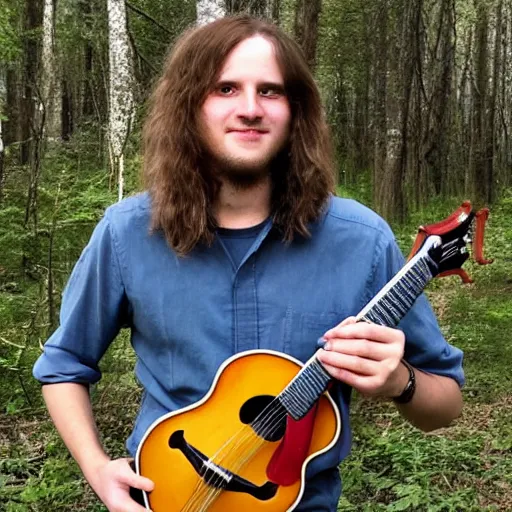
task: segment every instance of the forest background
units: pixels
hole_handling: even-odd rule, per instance
[[[30,370],[44,342],[57,325],[61,292],[72,268],[106,206],[139,190],[140,134],[147,99],[168,48],[186,27],[226,13],[249,12],[272,19],[299,41],[320,85],[336,147],[339,193],[356,198],[379,212],[392,224],[403,251],[408,253],[418,226],[445,218],[465,199],[492,207],[485,251],[496,260],[487,267],[467,266],[476,283],[462,286],[455,276],[431,283],[428,292],[447,340],[465,351],[466,382],[464,415],[451,428],[425,435],[404,424],[391,406],[357,398],[353,411],[354,449],[341,468],[345,489],[338,510],[441,511],[512,510],[512,396],[507,376],[512,365],[510,334],[512,326],[512,227],[512,150],[512,2],[508,0],[106,0],[0,0],[0,511],[105,511],[85,484],[50,423]],[[123,331],[102,361],[103,379],[91,392],[104,443],[112,456],[120,456],[139,403],[140,391],[131,371],[134,362],[127,333]]]

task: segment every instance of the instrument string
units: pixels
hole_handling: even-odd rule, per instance
[[[253,421],[250,426],[245,426],[229,439],[224,444],[208,461],[225,468],[230,467],[229,471],[236,474],[265,444],[265,437],[273,435],[287,415],[282,409],[271,409],[275,402],[275,398]],[[196,489],[191,498],[189,505],[184,510],[194,510],[193,506],[199,501],[208,507],[224,489],[218,485],[222,477],[214,472],[209,480],[199,479]],[[232,464],[227,463],[231,455],[237,461]],[[261,437],[253,431],[261,432]]]
[[[244,450],[246,442],[254,442],[254,438],[263,446],[265,441],[256,436],[251,425],[245,425],[241,429],[226,441],[208,461],[223,467],[230,466],[233,470],[228,470],[236,473],[239,469],[232,464],[228,464],[228,459],[233,457],[238,460],[238,454]],[[195,505],[206,499],[208,503],[211,503],[223,489],[216,486],[223,477],[214,473],[211,478],[206,480],[199,478],[196,487],[183,512],[195,510]],[[265,424],[263,435],[273,433],[272,422],[278,412],[276,409],[269,411],[275,401],[271,401],[267,406],[256,418],[252,423],[253,426],[259,421],[263,423],[272,423],[269,430]],[[279,428],[279,422],[284,418],[282,418],[275,423],[275,428]],[[240,464],[233,464],[238,467]]]
[[[279,401],[277,397],[270,402],[250,424],[243,427],[226,441],[207,461],[218,466],[222,467],[235,474],[265,445],[265,437],[274,435],[287,415],[286,411],[282,412],[282,409],[273,407]],[[191,512],[195,510],[195,504],[200,505],[199,512],[207,509],[224,489],[219,484],[224,478],[213,470],[210,479],[199,478],[194,491],[181,512]],[[307,393],[301,390],[296,390],[298,395],[294,397],[298,401],[308,398]],[[229,464],[230,455],[236,460],[233,464]],[[256,432],[260,432],[259,436]]]
[[[227,440],[224,444],[208,461],[225,468],[230,467],[229,471],[233,473],[237,473],[243,464],[230,463],[231,458],[237,461],[245,449],[247,443],[255,443],[257,449],[264,445],[265,441],[257,436],[250,425],[244,425],[237,433]],[[222,487],[218,485],[222,478],[219,474],[213,473],[209,479],[199,479],[198,484],[190,500],[190,508],[186,507],[184,511],[195,510],[194,505],[199,502],[206,504],[210,504],[223,491]],[[275,415],[274,411],[264,419],[268,421]],[[250,454],[248,458],[254,455]]]

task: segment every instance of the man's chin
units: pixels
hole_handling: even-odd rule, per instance
[[[237,188],[245,189],[253,187],[265,181],[269,175],[269,162],[265,161],[245,161],[241,159],[221,162],[218,163],[218,176],[223,180]]]
[[[269,173],[267,169],[263,170],[250,170],[246,169],[242,170],[231,170],[223,172],[220,175],[221,179],[235,188],[244,190],[252,188],[264,182],[268,179]]]

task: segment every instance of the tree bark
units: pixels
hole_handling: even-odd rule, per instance
[[[224,16],[226,12],[230,12],[227,5],[225,9],[224,4],[229,2],[221,0],[197,0],[197,25],[203,25],[213,21]]]
[[[36,104],[38,103],[39,91],[37,86],[40,55],[40,44],[38,38],[34,35],[42,23],[42,4],[41,0],[25,0],[24,20],[23,23],[25,32],[23,46],[24,65],[23,86],[23,95],[20,102],[20,115],[19,120],[20,126],[19,133],[21,142],[20,147],[20,163],[25,164],[29,163],[34,145],[31,143],[35,121]]]
[[[456,124],[455,128],[457,144],[453,149],[451,159],[455,169],[460,168],[464,169],[463,173],[464,193],[467,194],[470,181],[472,162],[471,150],[472,138],[471,128],[472,122],[471,112],[472,104],[472,86],[470,82],[470,76],[472,72],[472,57],[474,42],[474,32],[473,27],[469,27],[462,40],[465,47],[464,58],[464,64],[462,69],[458,87],[458,94]]]
[[[83,55],[83,74],[81,88],[83,97],[82,108],[82,114],[87,117],[94,115],[94,110],[93,97],[95,93],[92,81],[94,53],[93,46],[91,41],[87,35],[83,41],[83,45],[82,49]],[[92,33],[92,6],[90,0],[79,0],[78,5],[78,11],[83,20],[86,35]],[[67,100],[70,94],[66,91],[69,87],[67,84],[63,86],[63,102]],[[69,119],[68,127],[72,127],[72,111],[68,102],[67,106]],[[68,135],[72,134],[68,131]]]
[[[55,138],[61,135],[61,104],[60,81],[59,77],[60,71],[57,65],[55,46],[55,32],[56,0],[44,0],[43,21],[42,55],[41,66],[41,106],[46,112],[46,117],[45,135],[50,138]]]
[[[133,97],[132,86],[133,74],[127,28],[126,10],[124,0],[108,0],[109,52],[109,144],[110,151],[112,175],[117,178],[118,188],[118,200],[122,199],[124,193],[123,158],[124,147],[129,134],[133,111]]]
[[[318,36],[318,22],[321,11],[322,4],[321,0],[298,0],[296,8],[295,23],[294,31],[296,40],[303,50],[306,59],[311,69],[314,70],[316,63],[316,55]]]
[[[271,20],[278,25],[280,24],[281,8],[281,0],[267,0],[267,4],[266,17]]]
[[[512,123],[512,110],[508,99],[512,93],[510,85],[510,77],[512,73],[511,59],[504,57],[509,55],[512,44],[511,36],[512,34],[512,5],[507,3],[503,12],[501,51],[502,59],[501,57],[499,104],[499,125],[501,129],[500,142],[499,140],[500,149],[499,153],[500,157],[500,169],[499,180],[503,188],[507,188],[511,186],[512,182],[512,174],[509,169],[512,169],[512,145],[509,133]]]
[[[432,80],[432,92],[427,107],[426,131],[423,142],[422,163],[427,167],[426,174],[434,187],[434,193],[438,195],[447,190],[448,173],[447,168],[447,143],[450,114],[452,81],[455,54],[454,39],[454,15],[455,5],[454,0],[442,0],[439,6],[438,20],[437,24],[438,32],[436,37],[437,41],[434,51],[435,62],[430,67],[435,71]]]
[[[388,21],[389,11],[388,0],[381,0],[378,15],[377,31],[375,39],[375,75],[374,98],[374,154],[373,177],[373,204],[377,208],[380,200],[379,193],[380,190],[378,185],[385,173],[387,154],[387,77],[388,55]]]
[[[2,117],[4,109],[5,83],[5,79],[4,74],[2,70],[0,70],[0,207],[3,202],[4,180],[4,149],[5,149],[3,137],[2,122]]]
[[[494,182],[496,154],[496,119],[499,73],[501,69],[501,45],[503,4],[503,0],[499,0],[496,5],[495,32],[494,44],[493,67],[492,85],[491,94],[489,99],[488,118],[488,131],[486,153],[487,176],[486,199],[486,203],[492,203],[494,196]]]
[[[477,203],[487,203],[490,195],[489,186],[489,169],[486,162],[487,136],[487,116],[486,111],[488,107],[488,89],[489,73],[488,64],[489,58],[488,43],[489,20],[486,3],[482,0],[476,0],[477,15],[475,43],[475,78],[472,91],[473,99],[473,115],[471,132],[473,136],[471,147],[472,159],[472,173],[470,186]]]

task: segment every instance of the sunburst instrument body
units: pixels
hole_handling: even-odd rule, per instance
[[[201,401],[161,418],[151,426],[141,443],[136,459],[137,471],[155,482],[155,490],[145,496],[146,504],[154,512],[168,512],[210,510],[215,512],[242,511],[282,512],[293,509],[300,500],[305,482],[305,470],[309,461],[335,444],[340,433],[341,426],[338,409],[330,396],[325,392],[318,402],[311,439],[299,480],[288,486],[273,486],[267,475],[267,468],[282,439],[286,418],[279,410],[271,410],[270,405],[295,377],[303,365],[293,358],[276,352],[255,350],[239,354],[230,359],[221,367],[209,392]],[[242,485],[234,492],[221,492],[226,484],[222,472],[240,477],[247,485]],[[200,457],[194,458],[198,451],[208,459],[209,470]],[[254,421],[259,416],[264,420]]]

